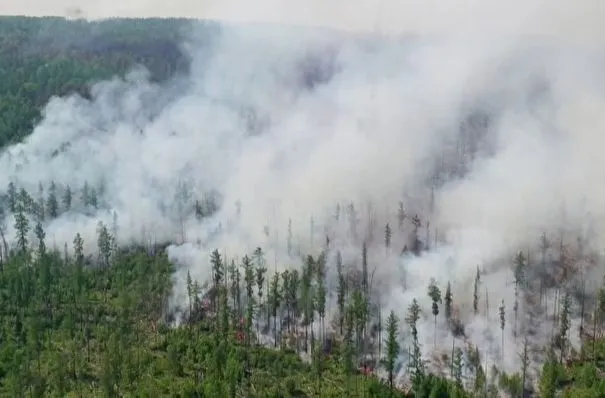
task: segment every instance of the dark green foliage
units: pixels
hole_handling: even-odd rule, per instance
[[[32,131],[34,125],[40,118],[42,109],[51,97],[77,93],[88,97],[90,84],[108,79],[115,75],[123,75],[137,65],[143,65],[150,71],[152,80],[163,81],[177,73],[186,71],[188,67],[187,57],[181,51],[180,44],[192,25],[191,21],[174,19],[130,20],[108,20],[89,23],[84,21],[72,21],[61,18],[0,17],[0,114],[0,146],[19,141]]]

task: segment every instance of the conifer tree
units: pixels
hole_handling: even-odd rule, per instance
[[[449,324],[450,321],[451,323],[452,315],[452,311],[453,297],[451,289],[451,284],[448,280],[446,291],[444,298],[444,307],[445,317]]]
[[[521,373],[522,377],[521,386],[521,398],[524,397],[524,393],[526,385],[527,375],[529,367],[529,356],[528,347],[529,345],[527,335],[524,340],[522,351],[520,355],[521,363]]]
[[[9,210],[12,213],[16,213],[17,209],[17,190],[15,185],[11,180],[8,185],[7,191],[7,195]]]
[[[193,283],[190,272],[188,269],[186,280],[187,292],[189,307],[189,316],[191,319],[193,312]]]
[[[97,243],[100,257],[102,261],[103,267],[108,267],[110,264],[110,258],[112,254],[112,249],[113,245],[112,242],[112,238],[105,224],[100,221],[98,225],[97,232]]]
[[[255,275],[255,271],[253,267],[252,262],[246,254],[242,261],[242,266],[244,269],[244,280],[246,292],[246,301],[247,307],[245,321],[245,330],[248,347],[250,344],[250,340],[251,330],[253,322],[255,305],[254,298]]]
[[[21,254],[25,255],[27,251],[28,241],[29,225],[29,221],[25,213],[26,210],[25,195],[21,195],[17,202],[16,206],[15,219],[15,228],[17,236],[17,245]]]
[[[339,314],[339,324],[340,334],[343,335],[343,328],[345,313],[345,305],[346,285],[346,281],[345,277],[343,273],[343,269],[342,256],[339,249],[336,254],[336,263],[338,279],[337,296],[337,302]]]
[[[560,360],[561,364],[563,362],[563,358],[566,352],[567,346],[567,335],[570,326],[570,322],[569,318],[571,309],[571,301],[568,293],[566,292],[563,298],[560,320],[560,328],[559,332],[561,351]]]
[[[67,185],[63,193],[62,201],[64,208],[65,211],[69,211],[71,209],[72,201],[72,193],[71,189],[69,185]]]
[[[425,371],[424,367],[424,363],[422,359],[420,344],[419,345],[418,336],[417,323],[420,317],[420,308],[416,299],[414,299],[408,309],[408,314],[406,318],[412,337],[412,351],[409,365],[412,373],[412,382],[414,391],[417,392],[424,378]]]
[[[58,206],[57,193],[57,189],[56,185],[54,181],[52,181],[49,188],[48,197],[46,203],[47,212],[48,216],[52,219],[56,218],[58,215]]]
[[[505,318],[505,306],[504,301],[503,299],[499,308],[500,325],[501,331],[501,343],[502,361],[504,357],[504,338]]]
[[[320,335],[323,344],[325,337],[325,327],[326,305],[326,294],[325,279],[324,266],[322,265],[324,261],[321,255],[318,263],[317,282],[316,303],[316,307],[318,315],[320,319],[321,334]]]
[[[38,241],[38,253],[40,257],[44,257],[46,253],[46,247],[45,240],[44,240],[46,235],[44,231],[40,222],[38,222],[34,228],[34,232]]]
[[[297,322],[291,322],[290,317],[297,319],[299,315],[299,310],[300,310],[298,301],[301,284],[301,279],[298,271],[293,269],[289,274],[287,285],[287,309],[289,321],[288,322],[288,328],[289,332],[292,324],[294,325],[294,331],[297,332]]]
[[[263,288],[265,284],[265,276],[267,269],[265,266],[265,261],[264,254],[261,248],[258,246],[254,253],[254,257],[256,266],[256,280],[258,299],[258,305],[260,309],[263,305]],[[258,328],[258,324],[261,320],[260,315],[257,321],[257,330]]]
[[[513,333],[516,338],[517,335],[517,324],[518,320],[519,300],[519,290],[524,283],[525,277],[525,272],[526,260],[524,255],[522,251],[519,251],[514,261],[515,266],[514,277],[514,293],[515,299],[513,308],[514,314],[514,324]]]
[[[84,263],[84,248],[83,250],[84,243],[80,233],[76,233],[73,243],[74,247],[74,255],[75,265],[78,267],[83,267]]]
[[[391,392],[394,390],[394,373],[396,361],[400,350],[398,339],[398,319],[393,311],[391,311],[386,321],[387,341],[387,355],[385,363],[385,367],[388,374],[388,381]]]
[[[453,369],[454,379],[456,384],[459,389],[463,389],[463,383],[462,383],[464,363],[463,360],[463,351],[457,346],[454,351],[453,360]]]
[[[282,297],[282,290],[280,284],[280,274],[276,272],[273,275],[271,279],[270,289],[269,296],[270,312],[274,322],[274,327],[273,325],[274,333],[274,347],[277,347],[277,325],[278,309],[280,308]]]
[[[422,223],[419,216],[417,214],[412,218],[413,232],[413,238],[412,251],[415,255],[419,255],[421,250],[422,250],[420,238],[419,233],[419,228],[421,227]]]
[[[251,352],[251,337],[254,314],[255,307],[254,296],[255,273],[253,267],[252,262],[246,254],[242,261],[242,266],[244,269],[244,278],[246,293],[246,306],[247,304],[244,326],[246,353],[245,368],[246,392],[247,396],[250,396],[251,382],[250,358]]]
[[[216,317],[216,330],[218,333],[219,317],[219,312],[218,303],[220,299],[224,275],[223,268],[223,262],[219,251],[216,249],[212,251],[210,260],[212,272],[213,288],[213,293],[211,296],[211,300],[212,309]]]
[[[312,280],[314,264],[314,259],[308,255],[304,265],[302,280],[301,300],[303,315],[303,323],[305,330],[304,352],[308,352],[308,327],[313,323],[314,305],[314,295],[312,291]]]
[[[238,319],[242,316],[241,299],[242,295],[241,284],[241,274],[238,268],[233,260],[230,267],[231,295],[234,308],[235,318]]]
[[[365,240],[362,245],[362,291],[366,298],[369,293],[368,288],[369,290],[369,282],[368,259],[368,249]]]
[[[388,222],[385,226],[384,238],[385,242],[385,247],[387,251],[387,253],[390,248],[391,244],[392,232],[389,224]]]
[[[343,337],[342,349],[343,349],[342,355],[344,368],[347,379],[347,383],[346,388],[348,396],[352,396],[350,381],[354,369],[353,362],[354,351],[353,346],[353,340],[354,318],[355,317],[354,310],[353,306],[348,306],[345,315],[345,333]]]
[[[437,332],[437,317],[439,313],[439,304],[442,304],[441,292],[434,278],[431,279],[428,289],[428,294],[432,301],[432,313],[434,317],[434,343],[436,346]]]
[[[38,191],[38,197],[37,201],[35,205],[35,213],[37,221],[43,222],[45,219],[45,207],[44,188],[41,182],[39,182]]]
[[[479,267],[477,267],[476,275],[475,278],[474,282],[473,301],[473,307],[475,315],[478,315],[479,301],[479,294],[480,274]]]

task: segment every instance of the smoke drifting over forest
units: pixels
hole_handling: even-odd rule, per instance
[[[60,249],[79,230],[91,251],[96,250],[96,230],[99,219],[109,226],[116,220],[116,238],[123,244],[134,242],[172,242],[168,253],[178,264],[174,305],[184,304],[186,271],[199,281],[209,278],[209,253],[215,248],[235,260],[261,246],[269,262],[281,269],[301,263],[296,253],[318,254],[330,237],[330,264],[337,248],[342,251],[347,266],[358,266],[363,241],[368,244],[370,269],[376,268],[373,285],[385,313],[392,309],[403,319],[411,298],[417,298],[426,315],[419,332],[426,353],[433,348],[433,322],[427,288],[431,277],[443,288],[452,281],[455,304],[470,340],[486,351],[490,363],[501,363],[498,307],[503,299],[510,315],[514,304],[513,259],[520,250],[531,257],[530,283],[539,282],[551,314],[556,289],[545,276],[557,273],[561,239],[573,257],[575,272],[558,281],[576,289],[580,280],[599,281],[605,228],[605,165],[601,127],[605,117],[604,53],[590,41],[585,45],[572,44],[565,34],[541,39],[507,35],[438,35],[382,35],[246,24],[218,29],[195,26],[187,48],[192,58],[191,73],[161,86],[149,83],[144,72],[134,71],[128,78],[96,84],[90,98],[53,98],[30,138],[8,149],[0,156],[1,188],[12,182],[32,192],[54,181],[60,189],[68,185],[79,191],[87,181],[99,194],[98,210],[74,201],[74,208],[46,226],[47,235]],[[545,316],[521,299],[519,323],[531,326],[530,318],[543,316],[534,341],[545,342],[551,335]],[[477,267],[482,270],[479,315],[473,313],[471,292]],[[517,16],[515,26],[539,26],[544,21],[534,12]],[[440,326],[436,346],[451,349],[451,332]],[[503,365],[507,370],[517,368],[517,349],[508,347]],[[385,250],[384,231],[387,222],[393,230],[391,248]],[[544,232],[552,246],[541,257],[540,238]],[[507,327],[505,340],[513,345],[513,327]],[[196,198],[205,217],[194,217]],[[421,222],[416,234],[411,220],[416,214]],[[399,226],[400,201],[407,215]],[[417,237],[422,250],[412,254]],[[554,26],[546,15],[543,26]],[[10,235],[14,222],[6,220]]]

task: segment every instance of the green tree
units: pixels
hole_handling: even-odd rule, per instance
[[[451,322],[452,316],[452,311],[453,297],[451,289],[451,284],[448,280],[448,282],[444,298],[444,309],[446,320],[449,322],[447,323]]]
[[[393,311],[391,311],[386,321],[387,341],[387,356],[385,362],[385,367],[388,374],[388,382],[392,392],[394,388],[394,374],[396,361],[399,354],[400,347],[398,340],[398,319]]]
[[[428,290],[428,294],[432,301],[432,313],[434,317],[434,343],[436,346],[437,332],[437,317],[439,313],[439,304],[442,304],[441,292],[434,278],[432,278],[429,284]]]
[[[412,375],[412,383],[414,391],[418,391],[425,375],[425,369],[424,362],[422,358],[421,349],[418,339],[417,323],[420,317],[420,308],[416,299],[414,299],[408,308],[408,313],[406,319],[408,325],[412,336],[412,350],[409,365]]]
[[[58,217],[58,206],[57,193],[57,189],[56,185],[54,181],[52,181],[49,188],[48,196],[46,202],[46,212],[51,219],[54,219]]]

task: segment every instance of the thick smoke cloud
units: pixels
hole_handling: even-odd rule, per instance
[[[125,80],[117,79],[94,86],[91,101],[76,97],[52,99],[30,139],[7,150],[0,158],[3,188],[12,180],[34,192],[39,182],[80,187],[86,182],[103,189],[101,210],[88,214],[73,210],[47,225],[47,233],[60,248],[78,230],[94,252],[97,221],[112,224],[115,212],[120,242],[171,242],[169,254],[180,266],[175,277],[174,306],[184,303],[186,272],[201,280],[208,278],[208,253],[215,248],[235,260],[261,246],[278,269],[298,265],[298,258],[287,255],[287,227],[291,220],[294,251],[317,254],[328,235],[350,264],[358,260],[361,240],[370,240],[370,264],[376,268],[375,285],[385,312],[393,310],[403,319],[410,300],[416,297],[427,314],[419,330],[427,353],[433,346],[433,327],[426,287],[433,276],[442,287],[452,281],[455,301],[470,340],[486,351],[489,361],[514,370],[517,366],[516,348],[500,352],[498,306],[503,299],[511,315],[514,300],[512,259],[519,250],[535,252],[542,232],[574,241],[579,235],[588,253],[603,247],[605,190],[601,188],[605,175],[600,128],[605,114],[601,36],[592,19],[577,22],[568,16],[599,15],[603,7],[587,0],[563,9],[563,2],[523,2],[524,6],[452,1],[410,6],[406,13],[388,12],[390,2],[382,2],[386,12],[360,27],[369,30],[378,20],[387,32],[401,14],[401,25],[416,35],[369,34],[252,24],[209,31],[200,27],[189,44],[193,62],[191,74],[161,87],[148,82],[144,72],[135,71]],[[410,234],[409,218],[403,231],[396,230],[398,202],[403,202],[410,216],[420,214],[422,240],[432,248],[419,256],[399,255]],[[380,10],[369,3],[338,8],[335,1],[306,13],[342,25],[360,18],[364,10]],[[207,12],[239,19],[289,21],[282,7],[270,15],[245,14],[231,3],[232,9],[212,5]],[[191,215],[192,199],[218,192],[219,212],[200,222]],[[473,315],[471,290],[477,266],[484,269],[480,316]],[[358,212],[357,238],[350,230],[345,209],[353,201]],[[393,248],[385,253],[381,235],[387,221],[394,227]],[[436,347],[451,350],[451,333],[440,332]],[[530,313],[521,302],[521,323],[529,323]],[[467,11],[446,16],[447,3]],[[505,340],[513,345],[512,327],[505,328]],[[547,341],[550,333],[537,333],[535,343]],[[333,219],[337,203],[342,206],[339,221]],[[336,10],[349,10],[338,21]],[[589,267],[592,279],[602,276]],[[546,293],[551,304],[555,289]],[[530,35],[551,32],[540,38]]]

